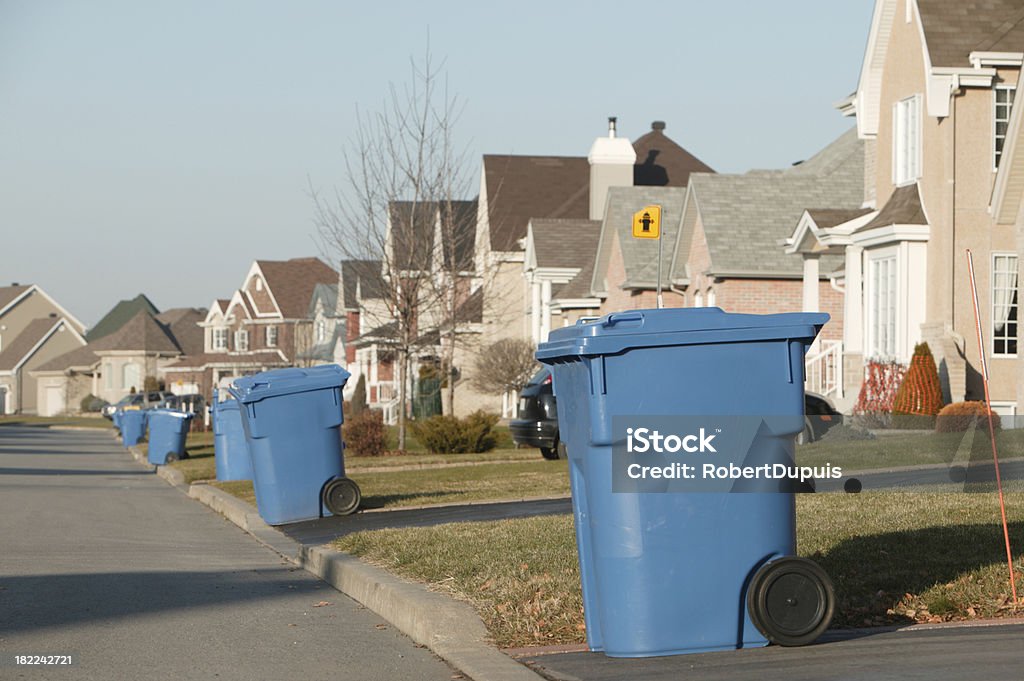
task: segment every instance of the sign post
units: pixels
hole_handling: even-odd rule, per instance
[[[663,308],[662,281],[662,243],[660,226],[661,222],[661,205],[649,205],[634,214],[633,219],[632,234],[634,238],[643,239],[658,239],[657,281],[657,305],[659,309]]]

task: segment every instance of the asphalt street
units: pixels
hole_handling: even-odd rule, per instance
[[[0,679],[204,679],[267,679],[452,680],[458,673],[424,648],[418,647],[379,617],[256,542],[252,537],[133,462],[106,432],[62,431],[4,425],[0,430]],[[12,655],[72,655],[72,667],[16,666]]]
[[[1018,681],[1024,677],[1024,624],[975,627],[951,627],[856,633],[832,632],[817,644],[798,648],[776,647],[640,659],[609,658],[600,653],[576,652],[520,658],[522,662],[553,681],[674,681],[692,679],[703,681],[764,681],[772,679],[792,681]]]

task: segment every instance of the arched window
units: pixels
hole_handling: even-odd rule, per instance
[[[716,297],[714,289],[709,287],[707,290],[707,307],[716,307]]]
[[[699,291],[695,293],[694,300],[694,307],[704,307],[703,298],[703,294]]]

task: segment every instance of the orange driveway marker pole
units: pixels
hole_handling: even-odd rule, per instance
[[[981,362],[986,408],[988,419],[989,432],[995,469],[999,503],[1000,507],[1009,572],[1012,596],[1015,606],[1018,602],[1011,546],[1009,536],[996,442],[995,437],[989,387],[989,379],[983,335],[980,319],[980,313],[973,261],[971,250],[967,248],[966,253],[969,270]]]

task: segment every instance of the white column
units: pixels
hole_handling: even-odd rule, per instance
[[[531,328],[532,338],[535,344],[539,344],[542,340],[541,335],[541,286],[540,282],[534,279],[531,283]]]
[[[547,340],[550,330],[550,317],[551,283],[548,279],[542,282],[541,291],[541,309],[542,313],[540,335],[539,342],[543,342]]]
[[[803,262],[803,312],[819,312],[819,258],[815,255],[804,255]]]
[[[862,270],[863,266],[863,247],[850,245],[846,247],[845,256],[844,330],[844,352],[853,353],[864,353],[864,299]]]

